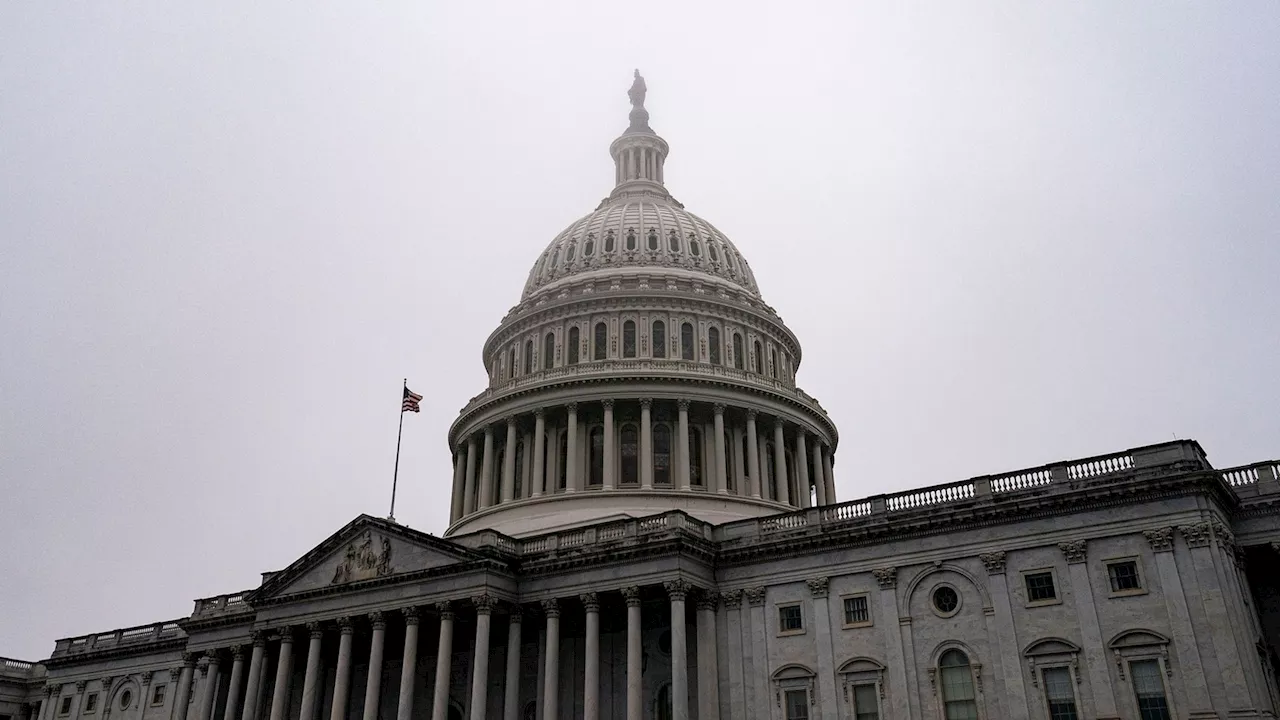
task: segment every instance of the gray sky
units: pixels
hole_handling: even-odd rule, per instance
[[[1197,437],[1220,468],[1280,456],[1280,132],[1280,4],[1273,2],[894,3],[873,4],[607,3],[86,3],[0,3],[0,543],[0,655],[45,658],[58,638],[185,616],[194,598],[256,586],[261,571],[281,568],[361,512],[387,513],[401,377],[426,397],[422,415],[406,417],[398,519],[438,535],[445,527],[450,470],[445,430],[484,382],[480,345],[514,303],[541,248],[611,190],[609,142],[625,128],[631,68],[645,72],[653,127],[672,144],[667,183],[677,198],[730,236],[751,261],[764,295],[804,343],[800,384],[824,403],[842,431],[836,466],[841,500],[1182,438]]]

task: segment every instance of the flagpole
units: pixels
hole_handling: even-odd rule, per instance
[[[404,395],[407,390],[407,378],[403,380],[402,395],[402,406],[400,414],[395,460],[395,465],[393,473],[393,485],[390,508],[388,519],[394,522],[394,509],[398,479],[398,466],[400,453],[403,424],[404,411],[403,407]]]

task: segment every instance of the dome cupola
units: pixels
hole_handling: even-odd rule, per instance
[[[837,430],[817,401],[794,385],[801,354],[798,340],[763,300],[747,260],[724,234],[675,200],[664,185],[669,145],[649,126],[645,82],[637,70],[630,90],[629,127],[609,146],[615,167],[615,187],[596,209],[558,234],[534,262],[520,300],[486,341],[483,354],[490,386],[466,405],[448,433],[455,460],[450,536],[489,528],[515,537],[613,518],[643,516],[677,508],[716,524],[835,501],[832,471]]]

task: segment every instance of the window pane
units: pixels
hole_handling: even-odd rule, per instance
[[[808,720],[808,705],[807,692],[803,690],[788,690],[785,694],[785,700],[786,716],[787,720]]]
[[[742,336],[738,333],[734,333],[733,338],[734,368],[740,370],[744,369],[743,348]]]
[[[1132,683],[1136,697],[1141,720],[1170,720],[1171,716],[1168,708],[1164,685],[1158,662],[1154,660],[1143,660],[1130,663]]]
[[[626,358],[632,358],[636,357],[636,324],[632,321],[626,321],[624,324],[623,337],[623,356]]]
[[[606,324],[602,322],[596,324],[594,331],[594,360],[605,360],[607,356],[607,350],[608,332]]]
[[[710,363],[719,365],[721,361],[720,342],[720,333],[718,329],[713,327],[708,329],[708,346]]]
[[[569,329],[568,338],[568,345],[567,349],[568,357],[568,364],[577,364],[579,355],[579,338],[580,334],[577,326]]]
[[[638,483],[638,448],[637,431],[634,425],[627,425],[622,428],[620,441],[621,463],[621,483]]]
[[[1043,672],[1044,687],[1050,720],[1078,720],[1073,689],[1069,671],[1066,667],[1045,668]]]
[[[652,357],[657,358],[663,358],[667,357],[666,350],[665,325],[662,321],[655,321],[652,326]]]
[[[689,450],[690,460],[690,481],[692,485],[697,486],[703,485],[703,437],[701,431],[697,428],[689,428],[690,444]]]
[[[681,327],[681,356],[683,360],[694,360],[694,337],[693,328],[690,323],[683,323]]]
[[[555,344],[554,333],[548,333],[544,339],[543,358],[543,369],[550,369],[553,367]]]
[[[592,429],[589,444],[591,457],[590,458],[590,470],[589,485],[601,485],[603,481],[603,475],[604,465],[603,460],[604,434],[601,428],[597,427]]]
[[[1108,569],[1112,592],[1140,589],[1141,587],[1137,573],[1136,562],[1128,561],[1109,564]]]
[[[879,720],[878,703],[879,699],[876,686],[872,684],[863,684],[853,686],[853,696],[855,712],[855,720]]]
[[[803,629],[802,615],[800,606],[788,606],[779,608],[779,622],[781,631],[791,631]]]
[[[1056,591],[1053,582],[1053,576],[1051,572],[1039,572],[1025,575],[1025,581],[1029,601],[1036,601],[1051,600],[1056,598]]]
[[[844,599],[845,624],[853,624],[869,622],[868,600],[866,596],[858,596]]]
[[[655,483],[671,484],[670,471],[671,435],[669,428],[664,424],[655,424],[653,428],[653,479]]]

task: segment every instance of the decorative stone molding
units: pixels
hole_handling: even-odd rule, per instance
[[[873,574],[879,585],[882,590],[896,588],[898,572],[896,567],[889,567],[873,569]]]
[[[653,402],[652,398],[646,398],[640,398],[639,400],[642,410],[646,410],[651,409],[652,403]]]
[[[242,644],[231,645],[230,651],[231,650],[233,661],[243,661],[245,653],[245,646]]]
[[[687,411],[691,402],[688,399],[682,398],[677,400],[677,406],[678,410]]]
[[[576,413],[578,404],[576,401],[565,403],[566,412]]]
[[[1006,551],[996,551],[990,553],[982,554],[979,556],[989,575],[997,575],[1006,573]]]
[[[813,598],[824,598],[828,597],[829,589],[829,577],[817,577],[806,580],[807,585]]]
[[[664,588],[672,601],[684,601],[692,587],[689,582],[680,578],[674,580],[663,582]]]
[[[726,608],[736,609],[740,608],[743,596],[743,591],[739,589],[720,592],[720,597]]]
[[[752,422],[754,422],[758,415],[758,411],[753,408],[748,408],[746,412],[747,419]]]
[[[1189,548],[1199,548],[1208,547],[1211,541],[1211,530],[1209,522],[1199,522],[1191,524],[1179,526],[1178,529]]]
[[[536,407],[534,411],[535,418],[545,418],[545,414],[546,412],[545,408],[541,407]]]
[[[639,607],[641,604],[640,589],[638,586],[629,586],[621,589],[621,592],[625,599],[627,607]]]
[[[1234,553],[1236,547],[1234,537],[1229,528],[1220,522],[1214,521],[1212,524],[1213,535],[1228,553]]]
[[[152,680],[152,671],[145,671],[140,674],[139,681],[143,688],[149,686]]]
[[[403,608],[400,611],[407,626],[414,625],[418,625],[420,620],[420,613],[418,607],[414,606]]]
[[[1173,552],[1173,527],[1165,527],[1143,531],[1143,534],[1151,546],[1153,552]]]
[[[745,588],[744,593],[750,607],[755,607],[763,606],[766,598],[766,588],[763,587]]]
[[[177,682],[180,677],[182,671],[182,667],[175,667],[169,669],[170,682]]]
[[[456,614],[452,609],[451,601],[446,601],[435,602],[435,608],[441,620],[447,620],[451,621],[455,619]]]
[[[83,680],[75,681],[75,689],[77,693],[82,693],[86,686],[87,682]]]
[[[109,675],[101,678],[100,681],[103,691],[110,691],[114,678],[114,677]]]
[[[60,693],[61,691],[62,685],[57,683],[46,685],[45,690],[46,695],[51,697]],[[171,674],[173,671],[171,668]],[[180,672],[180,669],[177,670]]]
[[[487,594],[482,594],[470,598],[478,615],[486,615],[491,613],[497,603],[497,599]]]
[[[337,619],[341,635],[352,635],[354,632],[354,626],[351,617],[347,616],[342,616]]]
[[[197,659],[193,653],[184,651],[181,655],[183,666],[188,667],[194,667]],[[255,635],[255,645],[257,641],[260,637],[264,646],[265,644],[265,634],[258,632]]]
[[[709,590],[699,592],[695,599],[695,603],[698,610],[708,610],[713,612],[717,610],[719,605],[720,599],[719,593]]]
[[[722,403],[713,403],[713,413],[716,415],[723,415],[726,409],[726,404]]]
[[[612,399],[605,399],[601,401],[603,409],[613,409],[615,401]]]
[[[518,624],[522,623],[524,614],[524,610],[523,606],[517,603],[512,603],[508,609],[508,622]]]
[[[600,610],[600,605],[597,592],[588,592],[579,595],[579,599],[583,604],[587,613],[598,613]]]
[[[204,656],[198,661],[196,666],[200,677],[203,678],[207,677],[209,671],[210,661],[209,656]]]
[[[1077,540],[1073,541],[1059,543],[1058,547],[1063,553],[1068,564],[1082,563],[1087,561],[1087,540]]]
[[[374,611],[368,614],[369,619],[374,630],[385,629],[386,625],[385,617],[383,611]]]
[[[560,615],[558,600],[553,598],[553,599],[541,600],[541,606],[546,617],[551,618],[558,618]]]

